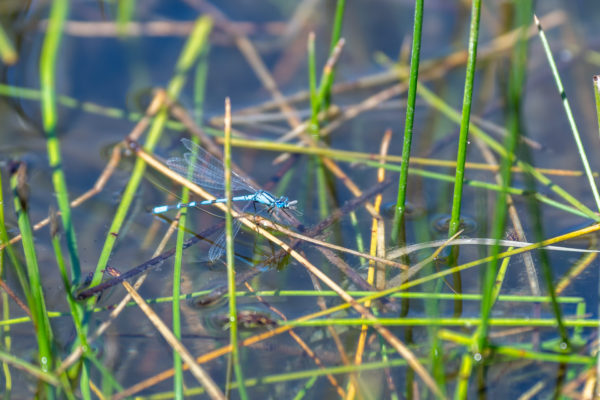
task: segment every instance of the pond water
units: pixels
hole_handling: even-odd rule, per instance
[[[196,17],[212,16],[213,24],[208,47],[190,70],[153,152],[161,161],[187,152],[180,140],[193,135],[181,121],[181,110],[212,139],[222,136],[225,97],[231,98],[234,136],[253,143],[300,143],[298,137],[288,138],[296,122],[310,121],[307,39],[314,32],[318,80],[328,59],[336,2],[236,1],[223,3],[188,0],[138,2],[125,34],[118,34],[118,2],[71,2],[54,74],[58,106],[56,127],[70,201],[90,190],[110,160],[114,148],[125,140],[149,105],[157,89],[168,87]],[[346,4],[341,35],[346,41],[336,64],[331,116],[321,120],[322,147],[378,155],[385,130],[392,131],[388,155],[401,155],[407,90],[397,90],[397,62],[405,66],[409,60],[414,4],[408,1],[356,2]],[[250,398],[328,398],[356,390],[361,398],[417,397],[428,390],[422,380],[411,375],[404,361],[376,329],[368,328],[361,374],[349,374],[360,340],[361,327],[340,322],[326,326],[299,326],[292,331],[240,348],[240,363]],[[0,23],[17,49],[18,61],[13,66],[2,63],[0,140],[6,225],[11,238],[19,233],[8,175],[8,163],[17,160],[27,163],[30,219],[35,223],[45,218],[56,201],[40,102],[40,58],[51,4],[10,2],[0,8]],[[140,155],[124,144],[115,170],[99,192],[71,210],[82,272],[78,285],[99,266],[106,243],[115,240],[107,263],[123,273],[152,259],[177,211],[153,215],[153,206],[179,203],[182,187],[152,168],[146,168],[117,233],[110,230]],[[323,162],[297,149],[299,155],[280,159],[289,148],[263,149],[234,141],[233,157],[238,173],[275,195],[298,201],[298,213],[283,222],[293,229],[336,245],[368,253],[373,219],[362,203],[346,211],[322,233],[310,230],[354,197],[345,180],[323,167]],[[459,385],[460,358],[470,350],[456,341],[440,339],[440,328],[470,337],[476,324],[458,320],[480,317],[481,266],[462,271],[459,288],[456,274],[405,290],[404,297],[372,303],[380,317],[398,318],[388,329],[406,344],[449,395]],[[238,298],[240,341],[275,329],[283,323],[345,302],[324,290],[330,290],[292,257],[282,257],[276,245],[243,227],[235,242],[237,276],[249,275],[239,291],[263,291],[263,297],[250,294]],[[598,262],[593,255],[561,251],[532,252],[530,257],[513,256],[503,283],[500,298],[492,313],[494,318],[553,319],[549,302],[527,297],[548,294],[542,266],[547,256],[563,315],[591,321],[598,318]],[[592,2],[567,3],[544,1],[534,10],[544,26],[593,171],[597,171],[598,130],[592,81],[600,63],[596,28],[600,5]],[[521,132],[530,141],[520,143],[518,157],[540,168],[582,172],[583,167],[540,40],[534,33],[529,42],[527,81],[523,88]],[[206,294],[227,284],[224,258],[207,263],[207,254],[218,233],[187,247],[183,254],[181,342],[195,358],[229,344],[228,302],[223,297],[204,302]],[[426,1],[421,54],[421,83],[460,114],[463,91],[470,10],[463,2]],[[511,10],[502,2],[483,3],[472,116],[474,123],[502,144],[506,120],[511,41],[505,34],[512,29]],[[105,367],[125,389],[173,367],[173,351],[138,306],[127,306],[101,337],[90,344]],[[575,382],[585,371],[585,363],[540,362],[541,357],[514,357],[507,352],[485,358],[467,382],[469,397],[512,398],[528,392],[542,396],[581,393]],[[406,242],[412,244],[446,238],[454,183],[422,175],[421,169],[454,177],[454,169],[415,161],[409,180]],[[35,232],[35,245],[47,309],[64,315],[51,318],[57,359],[65,360],[77,338],[47,226]],[[459,126],[421,95],[416,104],[412,156],[430,160],[456,160]],[[593,224],[593,219],[537,201],[537,212],[529,208],[529,195],[512,197],[528,240],[533,243],[537,228],[546,239]],[[364,290],[368,261],[340,252],[325,253],[309,243],[301,245],[301,254],[345,290]],[[490,238],[497,192],[466,185],[462,205],[464,237]],[[172,323],[173,257],[162,256],[139,291],[168,327]],[[517,325],[491,328],[490,339],[496,345],[554,354],[550,344],[559,337],[556,328]],[[37,343],[31,323],[12,323],[10,319],[26,314],[5,296],[1,300],[11,311],[3,315],[13,344],[6,352],[35,364]],[[553,184],[534,183],[537,193],[566,204],[553,190],[555,184],[594,211],[594,198],[586,177],[547,173]],[[348,179],[365,192],[377,185],[377,168],[357,156],[338,155],[331,158]],[[383,257],[397,245],[390,242],[398,169],[385,172],[392,183],[382,191]],[[210,206],[188,210],[187,239],[223,221],[222,212]],[[93,333],[127,292],[117,285],[100,296],[97,310],[85,319]],[[226,354],[201,364],[223,391],[227,382],[234,382]],[[29,397],[41,390],[37,379],[11,367],[13,397]],[[596,330],[569,330],[575,354],[591,357]],[[489,163],[486,146],[471,136],[466,160],[473,163]],[[487,256],[489,246],[461,246],[458,265]],[[169,394],[174,385],[171,377],[144,388],[141,394]],[[493,172],[469,166],[465,179],[495,183]],[[192,373],[183,373],[187,396],[206,396]],[[442,255],[411,278],[423,277],[448,268]],[[7,257],[2,278],[23,298]],[[393,260],[414,266],[430,254],[431,249]],[[595,236],[560,245],[595,249]],[[529,188],[523,173],[514,172],[512,188]],[[90,368],[92,382],[108,385],[94,366]],[[359,318],[355,309],[332,314],[337,318]],[[394,267],[387,267],[386,280],[399,274]],[[277,92],[293,111],[287,115]],[[161,253],[176,245],[174,235]],[[536,226],[535,212],[542,216],[543,226]],[[346,365],[349,369],[338,372],[326,369]],[[367,100],[377,94],[380,100],[371,106]],[[433,318],[457,318],[446,324]],[[264,88],[271,78],[277,88]],[[65,234],[60,239],[67,257]],[[1,379],[8,394],[6,372]],[[138,142],[145,144],[148,129]],[[259,76],[260,64],[268,76]],[[19,242],[14,248],[22,259]]]

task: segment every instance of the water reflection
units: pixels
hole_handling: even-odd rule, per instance
[[[240,306],[237,311],[237,322],[239,331],[252,331],[269,329],[277,325],[280,317],[275,313],[266,307],[259,305]],[[216,336],[219,336],[229,329],[231,321],[228,307],[221,307],[206,313],[203,318],[207,332]]]
[[[423,216],[425,213],[425,208],[420,206],[415,205],[409,202],[406,202],[405,218],[409,220],[417,218]],[[396,206],[396,202],[390,202],[382,204],[381,209],[381,214],[388,218],[393,218],[394,216]]]
[[[432,224],[432,229],[436,232],[442,234],[446,234],[448,233],[451,216],[446,214],[434,216],[431,222]],[[463,230],[463,235],[467,235],[472,233],[477,230],[478,226],[475,220],[467,216],[463,216],[460,220],[460,229]]]

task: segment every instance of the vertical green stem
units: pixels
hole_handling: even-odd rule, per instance
[[[17,216],[18,225],[22,238],[22,245],[26,262],[27,274],[31,291],[31,301],[29,305],[31,312],[32,321],[35,328],[39,350],[39,361],[41,369],[46,372],[51,371],[54,366],[52,351],[52,333],[46,310],[41,280],[33,236],[33,230],[30,223],[27,207],[28,199],[24,189],[26,186],[25,167],[22,163],[11,177],[11,185],[14,195],[14,205]],[[54,398],[54,390],[48,385],[46,385],[46,392],[49,397]]]
[[[330,53],[332,52],[340,40],[346,1],[344,0],[337,0],[336,11],[330,46]],[[331,74],[324,74],[320,83],[322,95],[321,109],[328,109],[330,101],[331,89],[335,76],[335,72],[332,68]]]
[[[526,29],[532,15],[531,2],[523,1],[519,5],[515,5],[517,22],[520,32],[520,37],[513,54],[510,72],[507,100],[508,104],[508,120],[507,125],[509,134],[506,138],[504,146],[507,156],[502,158],[501,171],[501,180],[503,188],[509,188],[512,176],[511,168],[521,128],[520,119],[522,90],[525,82],[527,49]],[[476,341],[477,347],[476,351],[483,352],[487,345],[487,336],[489,325],[489,319],[494,301],[495,293],[494,286],[497,279],[499,245],[494,245],[491,251],[493,259],[485,270],[482,285],[481,317],[482,321]],[[492,238],[501,239],[504,233],[507,209],[507,190],[499,191],[495,211],[495,217],[492,229]]]
[[[16,274],[24,294],[28,303],[32,302],[31,292],[24,268],[21,262],[17,256],[13,247],[10,243],[7,229],[6,228],[6,223],[4,209],[5,202],[1,188],[2,188],[2,178],[0,173],[0,243],[5,244],[6,245],[5,249],[11,264]]]
[[[317,141],[320,136],[320,130],[318,116],[321,105],[321,98],[317,92],[316,79],[316,72],[315,49],[314,45],[315,41],[315,36],[312,31],[309,35],[307,44],[308,56],[309,85],[310,91],[311,114],[309,131]],[[315,157],[317,187],[317,191],[319,198],[319,207],[320,215],[323,219],[328,215],[327,194],[326,175],[324,167],[319,157]]]
[[[13,386],[11,371],[8,362],[2,361],[2,367],[4,386],[3,398],[10,398]],[[2,349],[9,353],[11,352],[12,348],[11,328],[9,324],[2,327]],[[10,319],[10,304],[9,297],[5,290],[1,292],[2,318],[6,320]]]
[[[179,214],[179,219],[176,243],[176,249],[173,274],[172,300],[172,328],[174,336],[181,341],[181,320],[180,305],[181,281],[181,273],[183,249],[183,244],[185,237],[187,214],[187,208],[182,208]],[[184,399],[183,388],[183,367],[181,357],[178,352],[173,352],[174,375],[173,384],[173,388],[176,399]],[[185,187],[182,190],[181,202],[185,203],[189,202],[189,189]],[[198,139],[194,137],[193,140],[196,144]],[[192,171],[188,171],[188,180],[191,173]],[[192,168],[192,164],[190,164],[190,169]]]
[[[18,55],[11,41],[6,32],[0,24],[0,57],[2,58],[2,62],[8,65],[11,65],[17,62],[18,58]]]
[[[122,0],[117,3],[117,26],[120,34],[125,34],[127,25],[131,20],[136,7],[136,0]]]
[[[72,222],[67,186],[62,164],[59,141],[57,135],[57,110],[55,80],[56,62],[64,24],[69,10],[69,0],[57,0],[53,2],[49,18],[40,61],[40,81],[42,97],[42,108],[43,124],[47,139],[47,147],[49,162],[52,173],[52,180],[65,232],[71,264],[71,278],[74,282],[78,282],[81,275],[75,232]]]
[[[319,108],[317,94],[316,71],[315,48],[315,36],[314,32],[309,32],[307,47],[308,55],[309,90],[310,95],[311,115],[309,131],[313,136],[318,136],[319,126],[318,118]]]
[[[181,319],[179,298],[181,290],[181,274],[183,250],[183,244],[185,237],[187,214],[188,208],[182,208],[180,215],[178,229],[173,278],[173,302],[172,306],[173,320],[172,324],[175,337],[179,340],[181,339]],[[194,88],[194,114],[196,122],[200,125],[202,120],[205,89],[205,85],[207,70],[207,62],[206,57],[202,57],[196,69]],[[183,364],[179,353],[173,352],[174,376],[174,390],[175,398],[180,399],[184,399],[183,386]],[[186,186],[182,188],[181,202],[186,203],[189,201],[189,190]],[[188,180],[193,172],[193,163],[190,163],[190,167],[188,171]],[[198,145],[198,138],[193,136],[192,141]],[[198,154],[192,153],[194,159]],[[203,52],[205,56],[207,51]]]
[[[600,130],[600,75],[594,75],[593,78],[594,93],[596,110],[597,116],[597,120],[599,128]]]
[[[463,97],[463,104],[459,139],[456,163],[456,167],[453,198],[448,237],[456,235],[460,228],[460,218],[467,147],[470,122],[470,114],[472,102],[474,75],[475,75],[479,29],[480,22],[481,0],[473,0],[471,11],[471,19],[466,73]],[[462,292],[462,282],[460,273],[455,273],[453,277],[454,290],[458,292]],[[448,260],[450,265],[454,265],[458,257],[458,247],[454,247]],[[454,314],[459,315],[462,311],[462,302],[458,299],[454,304]]]
[[[417,0],[415,4],[415,8],[412,51],[408,92],[405,122],[405,126],[401,168],[398,187],[398,194],[394,217],[392,232],[392,242],[397,242],[400,230],[403,223],[405,210],[406,194],[409,164],[413,130],[414,116],[418,78],[418,72],[420,60],[421,37],[422,31],[423,10],[424,0]]]
[[[460,227],[460,217],[462,196],[468,137],[471,106],[472,102],[473,84],[476,66],[476,59],[478,40],[481,4],[481,0],[473,0],[471,11],[471,20],[469,40],[468,57],[465,82],[463,100],[461,123],[457,156],[457,160],[452,209],[448,236],[451,237],[457,233]]]
[[[344,14],[346,0],[337,0],[336,11],[333,28],[330,46],[330,50],[333,50],[337,44],[341,36],[341,32]]]
[[[226,110],[224,141],[225,191],[227,209],[226,218],[226,244],[227,272],[229,299],[229,311],[230,343],[232,347],[232,359],[239,392],[241,399],[247,399],[247,395],[242,371],[240,361],[238,343],[238,334],[236,297],[236,284],[234,263],[235,259],[233,237],[233,223],[231,211],[232,207],[231,168],[231,116],[230,99],[226,98],[225,106]]]

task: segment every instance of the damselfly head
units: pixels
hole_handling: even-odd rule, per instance
[[[275,201],[275,205],[277,208],[281,208],[285,209],[289,207],[289,201],[287,197],[285,196],[281,196]]]

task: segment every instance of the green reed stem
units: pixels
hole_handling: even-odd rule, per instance
[[[317,93],[316,80],[315,41],[315,34],[311,32],[308,38],[307,48],[308,54],[309,88],[310,96],[311,114],[309,130],[313,137],[318,140],[320,136],[320,130],[318,117],[321,103],[318,91]],[[326,176],[323,164],[317,156],[314,161],[316,167],[317,191],[319,202],[320,217],[324,218],[328,213]]]
[[[420,57],[424,0],[417,0],[415,3],[415,10],[413,28],[413,38],[407,102],[405,120],[404,140],[403,144],[401,168],[398,185],[398,193],[394,216],[391,239],[394,244],[398,241],[400,230],[403,223],[406,209],[406,195],[409,164],[413,131],[414,117]]]
[[[173,333],[178,340],[181,340],[181,318],[180,305],[181,277],[183,254],[183,245],[185,238],[188,209],[182,208],[179,215],[178,231],[176,241],[176,250],[174,263],[173,284],[173,300],[172,304],[173,320]],[[207,58],[202,56],[195,72],[194,87],[194,114],[197,124],[202,120],[206,76],[207,72]],[[173,381],[175,398],[181,399],[184,398],[183,389],[184,389],[183,368],[183,364],[179,353],[173,352],[174,376]],[[190,194],[189,188],[183,186],[181,196],[181,202],[185,203],[189,202]],[[190,163],[187,178],[191,180],[193,169],[193,163]],[[191,141],[199,145],[197,136],[193,136]],[[192,159],[197,159],[197,154],[194,148],[192,152]],[[206,55],[207,51],[206,46],[201,54]]]
[[[454,399],[466,399],[469,380],[471,376],[474,365],[474,356],[470,351],[462,356],[460,371],[460,378],[456,389]],[[494,304],[498,299],[499,295],[506,273],[510,261],[510,257],[507,257],[502,260],[502,264],[492,288],[491,300],[491,304]],[[486,342],[482,339],[484,331],[488,329],[487,327],[489,323],[489,315],[486,319],[482,318],[482,322],[474,333],[471,338],[471,343],[475,343]],[[487,301],[485,292],[482,296],[482,305],[486,299]],[[481,357],[481,351],[479,351],[477,357]],[[513,250],[513,247],[509,247],[508,251]]]
[[[71,278],[73,282],[79,282],[81,272],[75,232],[72,220],[66,181],[62,163],[59,140],[57,136],[57,110],[55,80],[56,63],[63,30],[63,26],[69,11],[69,0],[55,0],[52,4],[40,60],[40,78],[43,124],[47,139],[47,148],[50,168],[52,172],[52,180],[65,232],[71,265]]]
[[[181,341],[181,315],[180,308],[181,276],[183,249],[183,245],[185,238],[188,209],[183,207],[179,213],[179,218],[177,235],[176,240],[176,249],[174,262],[172,294],[173,293],[172,311],[173,315],[172,322],[172,328],[174,336]],[[173,382],[175,398],[179,399],[183,399],[183,388],[184,384],[183,377],[183,365],[181,357],[178,352],[173,352],[174,376]],[[189,188],[183,186],[181,196],[181,202],[185,203],[189,202]],[[190,179],[193,169],[193,164],[189,163],[187,179]],[[199,139],[194,135],[191,140],[197,144]],[[192,156],[194,160],[197,156],[194,149]]]
[[[87,359],[92,361],[96,360],[96,355],[92,352],[86,336],[86,329],[83,325],[84,311],[82,305],[77,302],[74,297],[72,285],[67,271],[60,241],[58,216],[53,210],[50,214],[50,233],[52,245],[63,284],[71,316],[77,333],[78,345],[85,349],[84,355]],[[89,379],[88,368],[84,364],[80,378],[82,393],[82,398],[88,399],[92,398],[89,388],[90,384]],[[110,374],[102,373],[103,378],[114,379]]]
[[[521,98],[526,75],[528,42],[526,32],[531,16],[531,2],[522,1],[516,8],[516,22],[519,28],[519,39],[513,52],[509,78],[509,84],[507,96],[508,118],[507,125],[508,135],[506,136],[504,148],[507,156],[502,158],[500,174],[503,187],[509,187],[511,183],[512,173],[511,169],[521,128]],[[484,272],[482,284],[483,296],[480,314],[483,322],[476,335],[477,351],[483,353],[488,345],[488,327],[487,323],[494,303],[494,287],[498,272],[498,259],[494,258]],[[495,215],[492,230],[492,237],[499,240],[505,235],[505,231],[507,208],[507,192],[504,190],[499,192],[494,215]],[[491,247],[491,256],[496,257],[500,251],[499,244]]]
[[[17,276],[17,278],[28,303],[32,303],[32,296],[25,270],[21,262],[17,256],[13,247],[10,243],[7,229],[6,228],[6,221],[4,211],[4,206],[5,204],[2,189],[2,176],[0,173],[0,242],[6,245],[5,249],[8,255],[11,264]]]
[[[312,389],[314,385],[318,378],[316,375],[312,377],[307,379],[302,388],[300,388],[295,396],[292,400],[302,400],[308,398],[308,394],[310,389]]]
[[[568,119],[569,123],[586,175],[596,203],[597,208],[600,212],[600,195],[589,164],[588,160],[570,105],[565,91],[561,81],[559,73],[548,42],[538,17],[534,15],[534,19],[538,29],[538,33],[546,55],[547,59],[552,71],[559,94],[562,100],[564,110]]]
[[[320,137],[319,114],[324,98],[327,94],[325,87],[327,77],[331,75],[333,68],[325,69],[321,78],[321,84],[317,92],[316,77],[315,45],[314,47],[315,37],[314,32],[310,32],[308,39],[307,47],[308,55],[309,87],[311,111],[311,116],[310,120],[309,131],[317,141]],[[329,209],[327,201],[327,174],[320,158],[315,157],[314,162],[316,174],[317,186],[317,192],[319,203],[319,209],[321,218],[325,218],[329,214]]]
[[[356,243],[356,248],[358,252],[364,253],[365,251],[365,247],[362,235],[362,229],[357,218],[356,214],[357,213],[353,211],[349,213],[350,222],[353,229]]]
[[[458,383],[455,388],[454,399],[465,399],[467,398],[469,383],[469,379],[472,373],[473,363],[473,356],[468,353],[463,354],[461,361],[461,366],[459,370],[458,379]]]
[[[328,72],[324,73],[321,78],[319,94],[320,109],[327,109],[330,103],[331,91],[335,77],[335,68],[331,68]],[[346,1],[344,0],[337,0],[336,11],[332,33],[330,47],[330,55],[334,50],[340,40]]]
[[[174,334],[177,339],[181,341],[181,316],[180,307],[181,277],[183,253],[183,244],[185,237],[188,209],[183,207],[180,212],[176,242],[176,250],[174,263],[173,282],[173,300],[172,305],[173,321],[172,325]],[[208,64],[205,56],[208,52],[206,47],[195,71],[194,88],[194,116],[198,124],[202,121],[206,77]],[[173,382],[175,398],[180,399],[184,398],[183,391],[184,387],[183,370],[183,364],[180,356],[178,352],[173,352],[174,375]],[[190,193],[189,188],[183,186],[181,196],[181,202],[185,203],[189,202]],[[191,176],[193,172],[193,163],[190,163],[187,178],[191,180]],[[198,145],[198,138],[192,135],[192,142]],[[192,152],[193,159],[196,159],[197,155],[194,148]]]
[[[13,379],[8,362],[2,361],[2,370],[4,381],[4,387],[3,398],[10,398],[13,387]],[[2,327],[2,347],[10,354],[12,347],[12,342],[11,329],[10,325]],[[5,321],[10,319],[10,303],[8,293],[3,290],[1,294],[2,308],[2,319]],[[2,253],[0,252],[0,262],[4,268],[4,258]],[[2,271],[4,271],[3,267]]]
[[[338,0],[336,6],[336,14],[335,14],[330,45],[330,51],[332,51],[338,43],[341,37],[341,33],[345,9],[345,5],[346,1],[344,0]]]
[[[46,372],[52,370],[54,366],[54,358],[52,352],[52,344],[53,337],[52,332],[47,315],[37,258],[33,234],[33,230],[30,223],[27,208],[27,202],[28,202],[26,190],[25,165],[21,164],[18,171],[11,176],[11,187],[13,191],[15,212],[16,211],[19,229],[22,236],[22,245],[25,257],[25,263],[27,270],[27,275],[31,292],[31,300],[28,305],[30,309],[37,338],[39,353],[39,361],[41,369]],[[53,399],[55,395],[50,387],[46,387],[46,394]]]
[[[307,59],[308,59],[309,96],[311,108],[311,115],[309,131],[312,135],[318,135],[319,125],[318,115],[319,111],[317,88],[315,48],[315,36],[314,32],[310,32],[308,37],[307,48],[308,55]]]
[[[599,128],[600,130],[600,75],[594,75],[593,78],[594,93],[596,110],[597,118]]]
[[[11,65],[17,62],[18,58],[18,55],[11,41],[3,27],[0,24],[0,56],[4,64]]]
[[[475,0],[472,2],[471,15],[471,21],[469,37],[468,56],[463,98],[463,104],[457,156],[456,160],[457,164],[452,207],[448,236],[450,237],[456,234],[460,228],[460,215],[461,207],[465,165],[469,131],[474,77],[475,73],[477,48],[478,42],[481,0]]]
[[[530,359],[542,362],[567,363],[580,364],[587,364],[591,365],[595,361],[594,357],[583,356],[576,354],[568,354],[570,355],[560,354],[544,353],[531,351],[523,348],[516,348],[505,346],[490,346],[496,355],[506,355],[518,359]],[[440,337],[445,340],[451,341],[455,343],[470,346],[471,344],[471,338],[453,331],[445,330],[440,330]],[[550,324],[541,324],[533,326],[550,326]],[[550,320],[536,320],[536,322],[547,321],[552,321]]]
[[[234,371],[238,385],[239,393],[241,399],[247,399],[248,397],[246,392],[240,360],[238,344],[238,324],[236,298],[235,257],[233,235],[233,218],[231,212],[232,208],[231,165],[231,113],[230,98],[225,99],[226,119],[224,137],[224,162],[225,184],[225,192],[227,211],[226,216],[226,243],[227,273],[229,300],[229,322],[231,351]]]
[[[356,318],[336,318],[305,320],[294,320],[282,322],[281,325],[297,327],[347,326],[373,325],[390,326],[449,326],[466,327],[479,326],[483,323],[481,318],[456,317],[438,318],[420,318],[388,317],[375,320]],[[527,318],[493,318],[489,319],[489,325],[497,327],[539,327],[552,328],[556,326],[556,321],[554,318],[538,319]],[[596,328],[600,322],[598,319],[591,320],[565,320],[565,325],[569,327],[579,327]],[[593,357],[585,357],[588,361],[593,359]],[[473,341],[469,339],[470,345]]]
[[[91,284],[96,286],[102,278],[102,272],[105,268],[123,223],[145,171],[146,164],[143,160],[138,158],[135,163],[131,177],[110,227]],[[191,68],[207,41],[212,25],[212,20],[207,17],[202,17],[197,20],[193,30],[186,43],[178,60],[175,70],[175,75],[170,82],[167,89],[168,96],[172,99],[176,99],[185,84],[187,71]],[[168,111],[164,106],[154,119],[144,146],[147,151],[152,151],[158,141],[168,117]]]
[[[127,25],[132,19],[134,12],[136,8],[136,0],[122,0],[117,3],[117,27],[119,31],[119,34],[124,35],[126,32]]]

